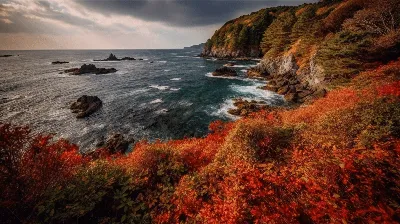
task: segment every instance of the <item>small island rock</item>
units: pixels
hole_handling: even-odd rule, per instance
[[[63,71],[66,73],[70,73],[74,75],[80,75],[89,73],[100,74],[104,74],[113,73],[117,72],[117,69],[113,68],[97,68],[95,65],[91,64],[85,64],[78,68],[73,68],[65,70]]]

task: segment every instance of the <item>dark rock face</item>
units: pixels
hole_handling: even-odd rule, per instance
[[[102,101],[96,96],[91,96],[83,95],[82,97],[78,98],[78,100],[71,105],[70,108],[71,109],[73,113],[77,113],[76,118],[83,118],[88,116],[92,114],[98,110],[102,107]]]
[[[132,60],[137,60],[134,58],[128,57],[124,57],[120,59],[116,57],[117,56],[111,53],[108,58],[99,60],[93,60],[96,61],[117,61]]]
[[[271,108],[270,106],[261,101],[258,102],[254,100],[250,101],[244,100],[239,98],[234,100],[234,105],[236,108],[228,110],[228,114],[229,113],[236,116],[246,116],[254,112],[256,112],[262,110],[267,110]]]
[[[0,55],[0,57],[12,57],[14,55]]]
[[[54,65],[55,64],[66,64],[70,62],[62,61],[55,61],[51,63]]]
[[[217,70],[212,73],[213,76],[219,76],[230,77],[237,76],[237,72],[234,70],[227,67],[221,67],[223,68],[215,69]]]
[[[91,64],[85,64],[80,67],[82,68],[75,68],[64,70],[65,73],[70,73],[73,75],[79,75],[91,73],[98,74],[103,74],[114,73],[118,71],[114,68],[97,68],[95,65]]]

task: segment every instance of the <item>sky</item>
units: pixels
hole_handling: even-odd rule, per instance
[[[251,13],[263,8],[281,5],[299,5],[306,2],[312,2],[313,0],[170,0],[0,0],[0,50],[27,50],[50,49],[166,49],[181,48],[205,42],[219,28],[226,22],[239,16]]]

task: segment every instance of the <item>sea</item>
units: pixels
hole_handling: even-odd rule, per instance
[[[92,150],[101,139],[115,133],[121,133],[137,140],[146,139],[150,141],[200,137],[207,135],[210,122],[217,120],[230,121],[238,118],[226,112],[233,107],[233,98],[263,101],[274,106],[286,104],[283,97],[275,93],[257,88],[265,85],[265,81],[246,78],[246,71],[253,66],[256,66],[259,61],[233,61],[219,60],[212,58],[207,59],[196,56],[201,52],[190,49],[177,49],[175,50],[54,50],[32,51],[0,51],[0,55],[11,54],[12,57],[0,58],[0,122],[23,126],[28,125],[34,133],[54,134],[56,138],[64,138],[79,146],[82,151]],[[87,118],[77,119],[68,106],[82,95],[98,96],[103,102],[102,108]],[[116,68],[118,72],[104,75],[87,74],[78,76],[66,74],[61,74],[63,70],[91,63],[104,68]],[[213,77],[211,72],[229,62],[237,64],[232,68],[238,71],[238,76],[233,78]],[[126,57],[142,58],[144,60],[109,62],[97,62],[93,59],[106,59],[111,52],[119,58]],[[68,64],[52,65],[52,61],[68,61]]]

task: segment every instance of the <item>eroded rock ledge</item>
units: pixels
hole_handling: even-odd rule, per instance
[[[261,88],[267,90],[272,91],[284,96],[287,101],[293,103],[303,103],[312,100],[316,98],[325,96],[326,92],[325,88],[324,75],[323,69],[314,63],[314,57],[312,57],[309,64],[303,68],[300,69],[296,62],[295,58],[292,53],[286,55],[274,58],[264,58],[258,66],[250,69],[247,73],[248,77],[268,80],[267,85]]]

